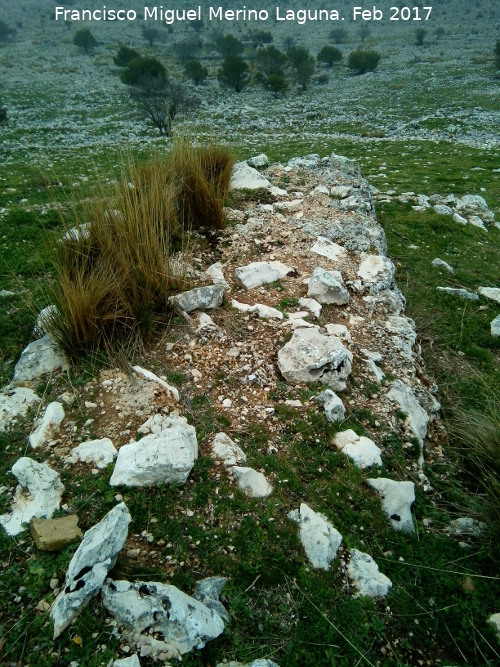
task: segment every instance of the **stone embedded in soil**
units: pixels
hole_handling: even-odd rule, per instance
[[[469,292],[468,290],[461,288],[457,288],[445,287],[437,286],[437,291],[461,298],[462,299],[475,301],[479,300],[479,296],[475,293]]]
[[[172,395],[176,401],[179,401],[179,394],[178,390],[174,387],[170,385],[165,381],[160,378],[155,374],[137,365],[132,367],[132,369],[136,374],[141,376],[147,380],[154,382],[166,389],[166,391]]]
[[[325,415],[329,421],[333,423],[339,421],[343,421],[345,417],[345,408],[343,403],[339,396],[329,389],[315,396],[312,400],[321,404],[324,406]]]
[[[113,667],[141,667],[140,662],[138,657],[135,653],[134,655],[124,658],[113,661]]]
[[[440,259],[440,258],[436,258],[432,261],[432,265],[434,268],[443,269],[449,272],[449,273],[454,274],[454,270],[453,267],[443,260]]]
[[[373,598],[384,597],[387,595],[392,586],[391,580],[386,576],[380,572],[378,566],[371,556],[355,549],[351,549],[349,565],[347,567],[347,573],[353,584],[357,590],[355,597],[368,596]]]
[[[338,338],[321,334],[317,329],[306,329],[302,328],[294,331],[292,338],[278,351],[278,365],[282,374],[287,381],[296,384],[312,382],[322,382],[335,391],[345,390],[347,378],[351,371],[353,357]]]
[[[414,483],[407,481],[395,481],[384,478],[377,478],[375,479],[367,479],[367,483],[380,494],[382,502],[382,507],[385,513],[388,517],[393,528],[402,532],[414,532],[414,526],[411,513],[411,507],[415,499]]]
[[[500,288],[484,287],[479,287],[477,291],[479,295],[485,298],[493,301],[500,304]]]
[[[196,582],[196,586],[192,597],[217,613],[225,622],[229,622],[229,614],[219,598],[223,588],[227,584],[228,580],[227,578],[223,577],[212,576]]]
[[[469,517],[461,517],[451,521],[447,530],[448,534],[456,536],[468,536],[477,537],[481,535],[487,528],[486,524]]]
[[[336,556],[342,540],[342,536],[334,527],[324,515],[314,511],[304,503],[302,503],[299,510],[293,510],[287,515],[290,519],[299,525],[300,531],[300,539],[307,556],[314,567],[320,569],[328,570],[331,562]]]
[[[8,534],[14,536],[25,530],[22,524],[28,524],[32,518],[51,518],[54,512],[59,509],[64,488],[58,473],[51,469],[47,464],[39,463],[28,457],[21,457],[12,467],[11,471],[19,482],[14,495],[11,507],[11,513],[0,516],[0,522]]]
[[[246,289],[250,289],[275,282],[285,277],[290,273],[293,272],[293,268],[286,265],[278,261],[261,261],[257,262],[253,262],[245,266],[239,267],[235,270],[235,277],[238,283]]]
[[[0,434],[14,424],[20,418],[25,417],[29,409],[41,401],[34,391],[29,388],[23,387],[14,387],[7,385],[0,393]]]
[[[47,334],[41,338],[31,343],[24,349],[19,360],[16,365],[14,370],[13,381],[18,382],[34,380],[43,375],[59,370],[67,370],[67,363],[65,357],[58,349],[51,335]]]
[[[214,285],[199,287],[191,290],[177,294],[172,298],[173,303],[184,312],[189,313],[195,310],[204,310],[218,308],[223,303],[225,285]]]
[[[496,338],[500,336],[500,315],[498,315],[495,319],[491,321],[490,327],[491,331],[491,336]]]
[[[70,516],[61,517],[54,519],[31,519],[29,526],[32,537],[38,549],[44,551],[60,551],[70,544],[81,540],[83,535],[81,530],[78,526],[78,515],[68,515]]]
[[[263,304],[258,304],[250,305],[238,302],[236,299],[233,299],[231,303],[232,307],[242,312],[247,313],[256,313],[260,318],[265,319],[278,319],[282,320],[284,316],[282,312],[272,307],[267,306]]]
[[[218,433],[215,437],[212,444],[212,453],[215,458],[221,460],[225,466],[232,466],[247,462],[246,461],[246,456],[242,449],[224,433]]]
[[[346,256],[346,252],[345,248],[325,237],[319,236],[311,248],[311,252],[327,258],[333,261],[337,261]]]
[[[272,492],[273,488],[269,483],[263,473],[256,471],[253,468],[233,466],[230,469],[237,482],[240,489],[248,498],[260,498],[269,496]]]
[[[493,629],[495,631],[497,640],[500,642],[500,613],[495,613],[488,617],[487,622]]]
[[[418,401],[411,387],[396,379],[392,384],[390,390],[387,394],[388,398],[397,402],[402,412],[407,415],[410,427],[420,443],[421,447],[419,458],[419,465],[422,466],[424,461],[423,452],[423,446],[427,433],[429,418],[430,417]]]
[[[74,464],[79,462],[92,464],[99,469],[105,468],[113,461],[117,454],[117,451],[109,437],[96,440],[88,441],[82,443],[71,450],[65,461],[68,463]]]
[[[304,308],[310,311],[315,318],[319,319],[321,314],[322,306],[319,302],[312,298],[308,297],[301,297],[299,300],[299,304],[301,308]]]
[[[205,273],[205,278],[212,280],[214,285],[222,287],[226,290],[230,287],[225,278],[223,271],[223,267],[221,263],[217,262],[208,267]]]
[[[350,458],[358,468],[362,469],[374,466],[382,466],[381,451],[379,447],[370,439],[366,437],[357,435],[353,430],[350,429],[336,434],[334,441],[335,446],[344,454]]]
[[[252,157],[247,160],[247,164],[255,169],[261,169],[265,168],[269,166],[269,160],[267,156],[263,153]]]
[[[198,446],[195,427],[188,425],[186,418],[175,416],[164,418],[161,432],[149,434],[139,441],[122,446],[119,450],[114,470],[110,482],[110,486],[132,486],[147,487],[162,483],[179,484],[185,483],[193,467],[198,454]]]
[[[321,304],[327,304],[344,305],[349,302],[349,294],[344,286],[341,274],[337,271],[329,271],[321,267],[316,267],[308,283],[308,297],[314,298]]]
[[[153,582],[141,582],[115,581],[108,579],[102,588],[102,599],[104,606],[117,620],[119,624],[125,627],[124,637],[136,644],[141,654],[156,656],[161,653],[167,653],[169,658],[177,658],[195,649],[202,649],[206,643],[218,637],[224,630],[224,622],[217,612],[194,598],[187,595],[172,585]],[[149,633],[150,629],[161,635],[163,639],[157,639]]]
[[[49,441],[54,439],[65,416],[64,408],[61,403],[54,401],[49,404],[40,422],[35,429],[29,436],[29,442],[32,448],[36,449],[42,446]]]
[[[88,530],[70,562],[67,570],[64,587],[53,604],[50,615],[54,623],[54,640],[62,633],[83,608],[100,590],[109,571],[114,567],[119,553],[123,547],[128,535],[128,526],[132,518],[124,502],[120,503],[107,513],[101,521]]]
[[[360,264],[357,274],[367,288],[374,293],[389,288],[392,284],[394,280],[395,269],[391,260],[386,257],[379,255],[368,255]]]
[[[229,187],[234,190],[246,190],[269,189],[271,185],[270,181],[254,168],[246,162],[239,162],[234,165]]]

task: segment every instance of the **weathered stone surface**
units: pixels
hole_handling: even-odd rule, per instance
[[[441,292],[455,296],[465,300],[471,300],[475,301],[479,300],[479,296],[475,293],[469,292],[468,290],[461,288],[455,288],[438,286],[436,289]]]
[[[224,433],[218,433],[213,440],[212,448],[212,452],[215,458],[219,459],[223,462],[225,466],[232,466],[246,462],[246,456],[242,449]]]
[[[164,420],[162,430],[158,433],[153,433],[144,437],[140,441],[131,443],[120,448],[114,470],[110,482],[111,486],[123,485],[128,486],[151,486],[162,483],[174,483],[181,484],[185,483],[198,455],[198,446],[195,428],[189,425],[184,417],[172,416]]]
[[[38,549],[44,551],[59,551],[63,549],[68,545],[80,540],[83,535],[81,530],[78,526],[78,515],[70,515],[68,516],[52,519],[35,518],[31,519],[29,525],[31,534]]]
[[[453,221],[459,224],[466,225],[468,224],[468,222],[466,218],[455,212],[453,215]]]
[[[341,186],[333,186],[330,191],[331,196],[335,198],[342,199],[347,198],[351,194],[352,188],[351,186],[345,186],[339,185]]]
[[[414,482],[404,481],[399,482],[384,478],[377,478],[375,479],[368,479],[367,483],[379,493],[382,501],[382,508],[388,517],[393,528],[403,532],[414,532],[414,527],[411,512],[411,506],[415,500]]]
[[[316,267],[308,283],[308,297],[313,298],[322,304],[346,305],[349,301],[349,294],[344,286],[341,274],[337,271],[329,271],[321,267]]]
[[[370,439],[366,437],[357,435],[353,430],[350,429],[336,434],[334,441],[335,446],[344,454],[350,458],[354,462],[356,466],[362,469],[374,466],[374,465],[381,466],[382,464],[380,448]]]
[[[113,667],[141,667],[140,662],[138,657],[135,653],[134,655],[124,658],[113,661]]]
[[[85,463],[89,463],[100,469],[105,468],[113,461],[117,454],[117,451],[109,437],[96,440],[88,441],[82,443],[71,450],[70,454],[66,457],[65,461],[74,464],[80,462]]]
[[[439,214],[442,215],[451,215],[453,214],[453,210],[448,206],[442,204],[438,204],[433,206],[434,211]]]
[[[231,303],[232,307],[233,307],[241,312],[250,313],[257,313],[260,318],[265,319],[278,319],[282,320],[284,316],[282,312],[272,307],[267,306],[263,304],[258,304],[250,305],[239,302],[234,298]]]
[[[262,153],[256,156],[254,156],[247,160],[247,164],[251,167],[255,169],[261,169],[265,168],[269,166],[269,161],[268,156]]]
[[[153,582],[142,582],[114,581],[107,579],[102,590],[102,599],[105,607],[126,629],[126,636],[141,649],[141,655],[145,653],[153,656],[163,652],[171,658],[176,658],[196,648],[201,649],[208,642],[222,634],[224,627],[223,619],[213,610],[197,600],[187,595],[174,586]],[[162,640],[153,638],[149,633],[150,629],[164,636]]]
[[[214,576],[200,580],[196,583],[195,590],[193,594],[194,599],[200,602],[210,609],[217,613],[225,622],[229,622],[229,614],[219,598],[222,591],[228,580],[227,578]]]
[[[11,513],[0,516],[0,521],[9,535],[16,535],[24,530],[23,524],[28,524],[32,518],[52,517],[54,511],[59,509],[64,488],[58,473],[51,469],[47,464],[39,463],[28,457],[21,457],[12,467],[11,471],[19,482],[15,492],[11,508]]]
[[[432,261],[432,265],[434,268],[443,269],[447,271],[452,274],[454,274],[454,270],[453,267],[443,260],[440,259],[440,258],[436,258]]]
[[[239,162],[234,165],[229,188],[236,190],[245,190],[268,189],[272,186],[269,180],[252,167],[246,162]]]
[[[211,279],[214,285],[219,286],[224,288],[224,290],[228,289],[229,285],[224,277],[223,268],[222,264],[218,262],[210,266],[205,272],[205,278]]]
[[[155,374],[137,365],[132,367],[132,369],[136,374],[141,376],[147,380],[154,382],[158,384],[167,390],[174,398],[177,402],[179,399],[179,393],[177,389],[169,384],[165,381],[160,378]]]
[[[86,532],[81,543],[70,561],[66,575],[64,587],[56,599],[51,610],[51,617],[54,623],[54,640],[62,633],[83,608],[100,590],[108,573],[114,566],[128,535],[128,526],[132,518],[124,502],[120,503],[107,513],[101,521]]]
[[[311,252],[327,258],[333,261],[336,261],[346,256],[346,252],[345,248],[325,237],[319,236],[311,249]]]
[[[197,310],[213,309],[219,307],[223,301],[225,285],[214,285],[199,287],[186,292],[180,293],[176,295],[172,298],[173,303],[182,310],[187,313]]]
[[[411,388],[399,380],[395,380],[392,384],[390,390],[387,395],[389,399],[396,401],[403,412],[407,415],[411,429],[421,444],[421,450],[419,458],[419,465],[422,466],[424,461],[423,453],[424,447],[424,441],[427,434],[427,429],[429,420],[429,416],[426,411],[420,404]]]
[[[476,195],[472,195],[468,194],[460,198],[460,202],[462,207],[479,210],[484,212],[488,211],[488,205],[486,201],[482,196]]]
[[[45,334],[50,333],[52,323],[54,319],[59,313],[58,308],[54,305],[49,305],[40,311],[37,318],[34,329],[34,335],[38,338],[42,338]]]
[[[294,510],[288,514],[288,517],[299,525],[300,531],[300,539],[304,547],[307,556],[314,567],[320,569],[328,570],[331,562],[336,556],[340,545],[343,539],[341,535],[323,514],[314,512],[309,506],[302,502],[299,510]]]
[[[478,292],[479,295],[485,298],[493,301],[500,304],[500,288],[483,287],[479,287]]]
[[[8,384],[0,393],[0,433],[6,430],[15,423],[20,418],[25,417],[29,409],[42,400],[37,396],[33,390],[25,387],[13,387]]]
[[[321,314],[322,306],[319,302],[312,298],[308,297],[301,297],[299,300],[300,307],[305,308],[311,312],[314,317],[318,319]]]
[[[313,382],[317,381],[326,383],[333,391],[343,391],[346,386],[346,380],[351,370],[353,356],[338,338],[323,335],[316,329],[301,329],[294,330],[292,338],[278,353],[278,366],[285,379],[294,384]]]
[[[470,517],[461,517],[451,521],[447,530],[450,535],[459,536],[466,536],[477,537],[487,529],[487,527],[485,523],[478,521]]]
[[[326,417],[331,422],[343,421],[345,417],[345,408],[343,403],[339,396],[329,389],[313,397],[313,401],[323,404]]]
[[[492,337],[500,337],[500,315],[499,315],[493,320],[492,320],[490,325],[491,333]]]
[[[247,467],[232,466],[230,469],[238,484],[241,491],[250,498],[260,498],[269,496],[272,492],[273,488],[268,482],[264,474]]]
[[[390,287],[394,280],[395,269],[391,260],[384,256],[378,255],[368,255],[362,262],[359,267],[357,274],[365,286],[373,292],[377,292]]]
[[[262,285],[272,283],[284,277],[293,271],[293,269],[278,261],[271,261],[269,262],[253,262],[248,265],[242,267],[238,267],[235,271],[235,277],[238,283],[248,290]]]
[[[51,373],[58,370],[67,370],[67,363],[65,358],[58,350],[53,339],[49,333],[42,337],[42,338],[31,343],[24,349],[19,360],[15,366],[13,378],[14,382],[19,382],[33,380],[45,374]]]
[[[381,597],[385,597],[393,585],[389,578],[380,572],[377,564],[370,555],[359,551],[355,549],[350,549],[350,561],[346,571],[357,591],[355,597],[364,596],[368,596],[374,598]]]
[[[32,448],[35,449],[41,447],[50,440],[54,439],[58,432],[65,415],[64,409],[61,403],[56,401],[50,403],[47,407],[43,417],[33,432],[29,435],[29,442]]]

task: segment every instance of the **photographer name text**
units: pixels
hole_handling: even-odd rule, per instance
[[[244,6],[239,9],[227,9],[222,6],[196,7],[188,9],[172,9],[162,6],[145,6],[141,12],[130,9],[109,9],[103,5],[101,9],[69,9],[62,6],[55,6],[55,21],[90,22],[130,22],[139,20],[147,22],[157,22],[171,25],[180,22],[193,22],[207,20],[211,22],[227,22],[231,23],[244,22],[264,23],[269,22],[291,22],[301,25],[317,22],[331,22],[344,21],[346,17],[337,9],[285,9],[278,6],[272,12],[265,9],[251,9]],[[390,7],[388,14],[374,5],[370,8],[354,6],[349,17],[352,21],[369,22],[376,22],[384,20],[395,21],[429,21],[432,11],[432,6],[398,6]]]

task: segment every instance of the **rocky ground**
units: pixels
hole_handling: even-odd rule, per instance
[[[13,475],[1,489],[10,500],[0,521],[30,559],[40,550],[60,550],[82,539],[65,572],[51,579],[50,593],[27,604],[27,613],[39,613],[56,638],[69,633],[77,643],[82,639],[71,630],[85,605],[101,599],[103,619],[118,640],[116,666],[165,662],[203,646],[239,624],[224,593],[239,547],[235,545],[239,522],[262,515],[258,531],[288,530],[293,542],[285,557],[312,572],[336,572],[334,587],[344,599],[367,596],[388,606],[401,586],[390,560],[405,561],[391,545],[391,530],[415,549],[428,536],[443,535],[458,559],[485,527],[465,516],[434,524],[427,508],[439,506],[439,499],[428,474],[446,460],[442,448],[446,435],[440,418],[439,389],[424,369],[414,323],[405,314],[405,301],[395,282],[395,266],[386,255],[385,234],[376,219],[372,189],[351,160],[335,155],[322,159],[315,155],[268,167],[265,155],[240,164],[234,170],[232,204],[225,212],[230,223],[215,247],[200,245],[190,268],[195,288],[173,300],[180,320],[131,372],[107,368],[80,387],[68,384],[64,359],[54,350],[42,316],[38,341],[25,350],[14,371],[13,382],[1,392],[1,430],[8,432],[19,424],[25,434],[14,454]],[[141,489],[167,488],[178,494],[172,509],[197,529],[184,562],[175,559],[176,536],[158,535],[159,498],[152,495],[146,528],[139,533],[134,497]],[[406,193],[416,207],[446,206],[450,215],[481,217],[485,228],[494,222],[480,198],[441,201]],[[86,500],[75,519],[75,493],[86,477],[97,479],[111,509],[103,516]],[[448,656],[417,644],[406,653],[407,664],[439,664]],[[324,501],[325,484],[352,498],[362,495],[372,510],[354,500],[347,512]],[[369,654],[379,664],[399,651],[397,636]],[[197,585],[184,591],[166,582],[188,568]],[[218,536],[217,571],[200,543]],[[38,385],[48,372],[51,376],[50,396],[36,395]],[[183,490],[204,495],[201,506],[183,502]],[[245,512],[227,512],[227,502],[246,497]],[[196,473],[200,461],[207,461],[206,491]],[[323,424],[312,437],[301,429],[313,419]],[[308,438],[313,469],[305,468],[303,440]],[[55,523],[43,519],[29,523],[33,542],[22,529],[32,519],[56,514]],[[23,664],[42,664],[31,639],[33,653]],[[66,664],[55,644],[51,650],[56,664]],[[274,661],[255,660],[252,667],[274,666]],[[306,474],[307,484],[297,486],[292,477]],[[344,482],[331,478],[332,460]],[[161,579],[139,579],[149,569]],[[310,664],[328,664],[317,657]],[[234,658],[234,648],[222,654]]]

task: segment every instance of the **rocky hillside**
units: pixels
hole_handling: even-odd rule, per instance
[[[11,384],[0,395],[0,429],[11,439],[5,450],[13,473],[4,482],[5,513],[0,517],[5,532],[2,568],[14,600],[8,607],[12,628],[2,642],[7,665],[146,665],[182,657],[188,665],[271,665],[395,664],[473,664],[476,647],[493,656],[494,588],[458,565],[485,526],[444,509],[432,480],[447,475],[438,387],[426,374],[413,321],[407,317],[383,231],[376,219],[373,192],[355,162],[334,154],[321,160],[315,155],[269,166],[265,155],[235,165],[227,227],[214,246],[202,238],[188,269],[194,288],[173,298],[174,324],[131,372],[107,368],[75,380],[50,338],[47,313],[37,323],[38,338],[22,353]],[[461,636],[470,626],[460,609],[473,590],[482,595],[474,620],[479,638],[467,648]],[[433,202],[474,216],[481,201]],[[16,644],[16,624],[27,617],[32,625],[24,632],[26,651]]]

